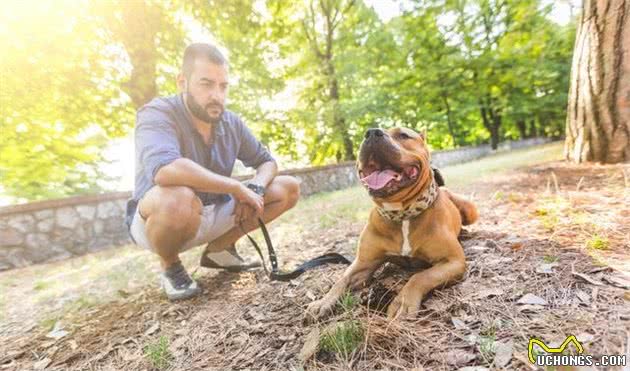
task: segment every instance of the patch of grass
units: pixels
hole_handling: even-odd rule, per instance
[[[146,345],[143,350],[145,358],[150,362],[153,367],[160,370],[165,369],[169,367],[173,357],[169,349],[169,339],[165,336],[160,336],[157,342]]]
[[[597,234],[595,234],[588,240],[586,244],[587,248],[597,250],[608,250],[609,246],[609,242],[608,239]]]
[[[570,208],[570,203],[562,197],[557,196],[541,198],[539,205],[535,210],[534,213],[538,218],[542,226],[547,230],[551,231],[555,230],[560,222],[560,218],[564,215],[564,211],[568,208]]]
[[[557,261],[558,261],[558,257],[550,255],[546,255],[543,257],[543,261],[546,263],[553,263]]]
[[[359,302],[359,300],[356,296],[349,292],[347,292],[339,301],[339,303],[344,311],[346,312],[350,312],[351,311],[356,307]]]
[[[323,334],[320,340],[320,349],[327,352],[334,353],[346,358],[356,350],[362,342],[364,338],[364,331],[359,321],[355,320],[349,320],[337,324],[334,329]]]
[[[60,318],[56,315],[52,315],[52,316],[45,317],[39,321],[39,326],[47,331],[49,331],[53,329],[54,325],[58,322]]]
[[[493,332],[492,334],[488,335],[484,335],[480,336],[479,343],[479,350],[483,358],[486,362],[491,363],[494,358],[495,348],[495,342],[496,338]]]
[[[50,286],[50,283],[46,281],[42,281],[40,280],[35,283],[33,287],[33,290],[37,291],[41,291],[44,290]]]

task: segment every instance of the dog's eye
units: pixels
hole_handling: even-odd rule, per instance
[[[411,137],[407,134],[403,132],[402,132],[398,134],[398,137],[401,139],[411,139]]]

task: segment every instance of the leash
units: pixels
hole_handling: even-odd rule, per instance
[[[291,272],[281,272],[278,267],[278,260],[265,224],[260,217],[258,218],[258,222],[266,243],[268,252],[269,259],[271,266],[271,271],[269,271],[260,247],[254,239],[244,230],[243,226],[239,223],[241,230],[253,245],[257,252],[261,260],[263,268],[270,280],[283,281],[288,281],[298,277],[306,271],[319,266],[327,264],[344,264],[348,265],[352,263],[345,257],[337,253],[328,253],[313,259],[306,261]]]

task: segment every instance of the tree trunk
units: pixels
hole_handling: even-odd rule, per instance
[[[526,122],[523,118],[516,120],[516,125],[519,131],[520,137],[521,139],[525,139],[527,136],[527,131]]]
[[[486,101],[482,100],[479,101],[482,120],[484,126],[489,132],[491,136],[491,147],[494,151],[498,148],[499,138],[499,131],[501,124],[502,120],[501,115],[489,106],[490,98]]]
[[[605,1],[583,0],[582,13],[578,28],[572,65],[571,80],[567,113],[565,152],[566,159],[574,162],[595,161],[609,163],[630,162],[630,0],[613,0]]]
[[[536,124],[536,120],[535,119],[531,119],[530,121],[529,128],[528,137],[530,138],[534,138],[538,136]]]
[[[445,106],[446,110],[447,120],[448,131],[452,138],[454,146],[457,147],[459,146],[459,142],[455,132],[451,109],[450,110],[450,105],[448,99],[448,97],[443,92],[442,96],[443,102]]]

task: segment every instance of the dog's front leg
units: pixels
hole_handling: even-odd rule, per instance
[[[387,311],[388,317],[391,319],[402,317],[408,317],[416,315],[423,299],[430,291],[437,287],[445,286],[456,281],[464,275],[466,268],[466,260],[462,257],[439,263],[428,269],[415,274],[411,278],[395,298],[390,304]]]
[[[318,319],[332,312],[336,303],[348,288],[354,289],[360,286],[369,279],[374,272],[382,263],[382,261],[368,261],[357,258],[346,270],[341,278],[337,281],[326,295],[322,299],[312,302],[307,308],[307,313],[308,319]]]

